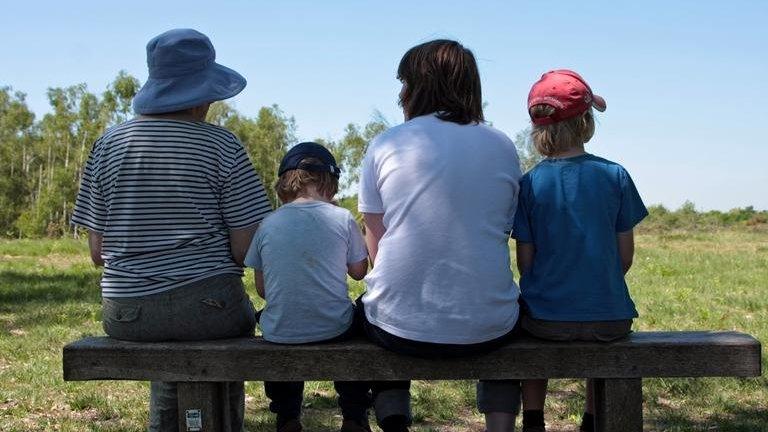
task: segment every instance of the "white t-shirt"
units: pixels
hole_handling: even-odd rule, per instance
[[[483,124],[462,125],[440,120],[433,114],[412,119],[381,134],[370,145],[364,159],[360,179],[359,212],[382,214],[386,232],[380,242],[374,268],[365,279],[367,287],[363,300],[368,321],[393,335],[416,341],[450,344],[470,344],[488,341],[506,334],[513,328],[517,320],[519,291],[510,269],[508,240],[515,213],[521,172],[514,143],[502,132]]]
[[[346,280],[347,264],[360,262],[367,258],[367,252],[359,228],[348,210],[320,201],[287,203],[266,217],[254,236],[245,260],[246,265],[264,273],[266,305],[261,314],[260,325],[264,339],[279,343],[306,343],[331,339],[345,332],[353,322],[353,305],[348,295],[348,288]]]

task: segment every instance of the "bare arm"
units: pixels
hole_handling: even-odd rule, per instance
[[[88,230],[88,243],[91,257],[92,261],[96,266],[100,267],[104,265],[104,261],[101,255],[102,253],[103,234],[92,230]]]
[[[372,268],[374,264],[378,250],[379,242],[386,231],[386,229],[383,223],[383,213],[363,213],[363,218],[365,229],[365,241],[368,251]]]
[[[625,232],[619,233],[617,235],[618,250],[621,261],[623,273],[626,274],[632,266],[634,251],[634,242],[633,229]]]
[[[519,272],[521,276],[531,270],[535,253],[535,247],[533,243],[528,243],[524,242],[516,241],[516,255],[517,267]]]
[[[350,264],[347,264],[348,274],[351,277],[355,280],[360,280],[364,278],[367,273],[368,267],[368,260],[367,258],[359,262]]]
[[[254,270],[254,274],[255,288],[257,292],[258,295],[263,299],[265,299],[265,290],[264,285],[263,272]]]
[[[256,229],[258,228],[258,224],[249,227],[241,229],[234,229],[230,230],[230,248],[233,259],[239,266],[243,266],[245,257]]]

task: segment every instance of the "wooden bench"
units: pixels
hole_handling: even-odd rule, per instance
[[[246,338],[200,342],[147,343],[124,342],[105,337],[88,337],[65,346],[63,352],[64,379],[69,381],[88,380],[147,380],[179,382],[180,430],[221,431],[228,409],[217,395],[223,390],[217,381],[313,380],[450,380],[473,379],[570,378],[594,378],[596,391],[596,422],[599,431],[641,432],[643,427],[641,378],[646,377],[753,377],[761,375],[761,343],[750,335],[733,332],[636,332],[626,339],[608,344],[575,342],[561,343],[522,338],[490,354],[457,359],[427,360],[396,355],[361,339],[340,343],[293,346],[271,344],[259,338]],[[202,429],[188,428],[197,421],[201,421]]]

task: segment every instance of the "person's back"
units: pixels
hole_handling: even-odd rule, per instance
[[[201,340],[252,335],[255,327],[254,309],[242,283],[242,262],[248,244],[259,223],[270,210],[271,205],[241,143],[228,131],[204,122],[211,102],[230,98],[243,90],[247,81],[238,73],[215,62],[215,51],[208,37],[192,29],[174,29],[152,38],[147,45],[148,79],[133,99],[133,107],[139,117],[110,129],[94,144],[85,168],[71,222],[88,230],[89,246],[93,263],[105,267],[102,279],[102,320],[105,333],[116,339],[138,341]],[[149,431],[178,431],[177,383],[152,381],[150,388]],[[231,402],[229,416],[231,430],[242,430],[244,384],[240,382],[221,383],[224,398]]]
[[[79,198],[82,203],[89,201],[96,213],[89,215],[84,205],[76,206],[73,221],[88,221],[102,233],[102,255],[105,261],[102,289],[104,297],[128,297],[160,293],[206,277],[223,274],[242,275],[242,268],[232,260],[229,231],[250,226],[270,211],[271,206],[242,146],[229,131],[207,123],[146,117],[129,121],[113,128],[95,143],[85,171]]]
[[[519,175],[519,164],[514,144],[502,133],[484,124],[463,125],[441,120],[431,114],[415,118],[382,134],[370,145],[363,172],[377,177],[361,179],[360,211],[374,213],[383,211],[382,203],[387,203],[383,221],[387,229],[380,242],[375,267],[366,279],[367,289],[364,299],[370,322],[393,334],[409,339],[452,344],[476,343],[496,338],[508,332],[517,320],[517,287],[509,270],[508,237],[515,208]]]
[[[512,235],[516,241],[517,266],[521,275],[521,328],[535,337],[561,341],[610,341],[625,337],[631,330],[632,320],[637,314],[623,277],[630,268],[634,251],[633,227],[646,216],[647,212],[629,175],[620,165],[584,152],[584,144],[592,138],[595,128],[593,108],[603,112],[606,107],[605,100],[594,94],[582,77],[569,69],[546,72],[533,86],[529,94],[528,107],[532,123],[531,138],[538,152],[547,157],[523,177]],[[543,411],[547,385],[547,380],[523,380],[523,432],[545,432]],[[505,412],[488,412],[486,416],[489,432],[508,431],[515,418]],[[581,430],[592,432],[594,424],[593,386],[588,379],[586,401]]]
[[[254,269],[255,284],[258,294],[267,301],[265,308],[257,314],[264,339],[276,343],[296,344],[338,341],[354,336],[360,329],[354,325],[355,309],[348,295],[347,274],[359,281],[367,272],[368,256],[360,230],[350,212],[331,203],[337,191],[340,171],[332,154],[320,144],[306,141],[295,146],[283,157],[278,171],[277,194],[283,205],[266,219],[259,229],[248,250],[245,263]],[[269,409],[277,415],[276,428],[278,432],[294,432],[302,429],[300,421],[304,381],[280,382],[265,381],[265,393],[271,401]],[[368,432],[368,384],[364,382],[338,381],[334,383],[343,417],[341,432]]]
[[[349,211],[330,203],[318,200],[287,202],[264,220],[253,241],[254,247],[245,260],[247,265],[257,267],[263,272],[266,304],[260,315],[260,325],[263,337],[268,341],[280,343],[306,343],[332,339],[347,331],[352,324],[354,311],[348,293],[346,277],[348,263],[356,263],[367,259],[367,254],[358,227]]]
[[[400,354],[437,358],[475,355],[498,348],[512,336],[518,317],[518,289],[510,270],[508,240],[516,205],[521,173],[515,146],[504,134],[485,124],[480,77],[474,54],[457,41],[440,39],[413,46],[402,56],[396,75],[402,84],[399,98],[406,122],[379,135],[369,146],[362,164],[358,204],[366,228],[366,242],[374,268],[366,280],[366,293],[358,304],[364,315],[362,321],[367,337],[375,343]],[[409,381],[371,382],[378,424],[384,432],[405,432],[411,422]],[[519,386],[511,385],[485,394],[489,400],[519,396]]]
[[[521,210],[517,217],[514,236],[518,241],[534,243],[536,248],[532,267],[521,278],[522,295],[529,315],[536,319],[558,321],[602,321],[629,319],[638,316],[625,284],[616,235],[631,229],[642,214],[635,199],[637,193],[626,170],[618,164],[590,154],[585,154],[573,157],[545,159],[523,177],[520,190]]]

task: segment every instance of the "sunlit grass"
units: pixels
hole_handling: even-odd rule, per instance
[[[63,382],[61,372],[61,349],[67,342],[89,335],[103,334],[100,322],[99,271],[88,263],[87,247],[81,240],[4,241],[0,241],[0,431],[145,431],[147,419],[148,385],[140,382]],[[738,330],[768,341],[768,232],[733,230],[707,233],[659,233],[638,235],[636,260],[628,280],[641,316],[636,323],[637,330],[697,329]],[[690,431],[768,431],[768,379],[754,379],[648,379],[644,381],[646,429],[651,430]],[[482,430],[481,418],[474,408],[474,382],[415,382],[413,392],[415,431]],[[582,407],[583,383],[573,380],[553,381],[546,414],[552,430],[575,430]],[[311,431],[336,431],[341,421],[330,383],[307,383],[304,428]],[[246,421],[248,431],[272,431],[275,425],[260,383],[248,383]],[[250,271],[245,278],[247,289],[258,305]],[[362,292],[362,284],[353,283],[353,292]]]

